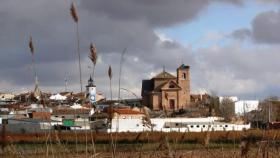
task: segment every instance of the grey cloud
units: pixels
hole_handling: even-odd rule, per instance
[[[280,32],[279,27],[280,29],[280,11],[267,11],[269,12],[264,12],[260,14],[255,17],[252,23],[252,27],[253,37],[256,42],[265,43],[280,43],[280,35],[279,37]]]
[[[275,68],[280,66],[278,59],[280,56],[279,52],[278,54],[279,47],[259,48],[249,48],[245,49],[238,45],[232,45],[234,44],[224,47],[220,47],[200,49],[196,53],[200,55],[196,59],[197,63],[193,72],[194,87],[199,88],[206,88],[209,90],[216,90],[221,95],[236,95],[251,96],[255,95],[258,96],[262,96],[267,95],[267,91],[274,85],[278,85],[280,78],[280,72]]]
[[[242,28],[244,29],[239,29],[232,32],[231,35],[232,37],[240,40],[244,40],[251,37],[251,33],[250,29]]]
[[[117,91],[117,82],[119,66],[120,52],[127,46],[128,51],[125,57],[122,82],[122,86],[138,93],[140,92],[141,80],[161,71],[164,64],[167,71],[174,72],[182,62],[191,65],[192,81],[192,89],[202,88],[209,89],[218,89],[220,93],[226,93],[233,87],[237,87],[232,93],[252,93],[247,89],[254,88],[261,91],[266,88],[261,89],[255,88],[255,84],[263,80],[265,88],[273,84],[278,84],[278,80],[271,80],[276,71],[267,64],[278,65],[275,60],[279,58],[275,49],[262,50],[261,52],[271,52],[269,57],[262,53],[256,55],[252,53],[248,54],[239,48],[221,48],[217,51],[210,49],[200,49],[194,52],[192,48],[186,47],[175,41],[161,41],[154,32],[154,28],[171,26],[183,22],[187,22],[196,18],[210,3],[218,1],[202,0],[158,0],[154,1],[142,0],[105,1],[97,0],[81,0],[78,5],[78,11],[80,18],[80,34],[83,74],[83,83],[85,84],[90,74],[91,70],[87,68],[91,64],[88,58],[88,48],[90,42],[96,43],[99,59],[96,68],[96,73],[95,77],[99,92],[109,94],[107,70],[109,64],[113,66],[113,83],[114,95]],[[44,0],[28,0],[24,1],[20,0],[6,1],[0,0],[0,52],[0,83],[1,89],[17,91],[22,88],[28,90],[33,89],[33,74],[30,68],[30,54],[27,46],[29,35],[33,36],[36,49],[36,61],[40,84],[43,90],[54,91],[64,90],[64,77],[67,76],[69,83],[69,89],[77,91],[79,87],[76,47],[75,26],[69,14],[70,1]],[[238,0],[227,0],[226,3],[241,4]],[[258,70],[264,72],[264,76],[258,75]],[[240,83],[244,85],[245,89],[239,88]],[[224,82],[224,78],[229,80],[229,83]],[[260,61],[268,62],[260,65]],[[224,74],[224,66],[228,71]],[[265,69],[271,69],[268,73]]]
[[[244,28],[239,29],[232,32],[231,35],[234,38],[241,40],[243,40],[247,38],[252,39],[254,42],[262,44],[279,44],[280,42],[280,35],[279,37],[280,32],[279,27],[280,29],[280,10],[278,11],[269,11],[263,12],[257,15],[256,16],[252,21],[252,29]]]
[[[183,21],[187,21],[194,18],[198,13],[210,3],[210,0],[171,0],[173,1],[167,0],[152,0],[154,1],[146,0],[128,0],[116,1],[114,0],[100,1],[81,1],[81,7],[86,9],[91,12],[99,16],[104,16],[108,17],[112,19],[116,19],[124,21],[132,21],[134,20],[146,22],[148,24],[155,27],[168,26],[183,22]]]

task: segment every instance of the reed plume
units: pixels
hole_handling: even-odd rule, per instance
[[[90,47],[90,53],[89,57],[94,65],[95,66],[97,62],[97,51],[95,45],[94,46],[91,42]]]
[[[28,45],[32,56],[32,67],[34,75],[35,87],[34,91],[34,95],[38,100],[38,96],[39,98],[41,94],[40,93],[38,79],[36,70],[35,65],[35,60],[34,53],[35,55],[35,50],[32,37],[31,35],[29,41]]]
[[[72,2],[70,10],[71,15],[73,19],[77,24],[79,20],[79,18],[77,12],[76,6],[75,6],[74,2]]]
[[[111,83],[112,77],[113,73],[112,75],[112,69],[110,64],[108,71],[108,76],[110,80],[110,89],[111,99],[112,101],[112,88]]]
[[[94,46],[91,42],[90,47],[90,52],[89,57],[93,64],[93,70],[92,74],[93,80],[94,82],[94,76],[95,68],[97,61],[97,51],[95,45]]]
[[[33,56],[35,51],[33,43],[32,36],[30,36],[29,45],[30,51]]]
[[[70,13],[73,19],[76,24],[76,30],[77,46],[77,50],[79,65],[79,73],[80,83],[80,87],[81,93],[83,88],[82,83],[82,77],[81,66],[80,47],[79,32],[79,18],[77,12],[76,6],[75,5],[73,1],[70,8]]]

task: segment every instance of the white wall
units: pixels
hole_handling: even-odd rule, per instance
[[[220,103],[224,100],[222,99],[229,99],[234,102],[238,101],[238,97],[234,96],[225,96],[223,97],[219,97],[219,101]]]
[[[235,102],[235,114],[240,115],[244,115],[242,114],[247,113],[251,111],[256,110],[258,109],[259,101],[255,100],[242,100]]]
[[[250,124],[246,125],[239,125],[227,123],[215,122],[219,119],[215,117],[211,117],[207,118],[152,118],[150,122],[154,125],[153,128],[150,128],[145,125],[143,125],[143,120],[140,118],[125,118],[113,119],[112,122],[112,128],[107,130],[107,132],[138,132],[149,131],[170,132],[174,131],[177,132],[192,132],[213,131],[230,131],[234,130],[239,131],[244,129],[248,129],[250,128]],[[166,122],[167,123],[185,123],[189,125],[185,126],[180,128],[181,127],[165,127]]]

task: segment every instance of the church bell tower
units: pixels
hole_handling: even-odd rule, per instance
[[[93,83],[93,80],[91,76],[90,75],[90,79],[88,81],[88,85],[86,86],[88,99],[89,99],[90,103],[94,104],[96,101],[96,87]]]
[[[190,71],[190,66],[183,64],[178,68],[177,69],[177,83],[182,89],[179,93],[179,104],[180,108],[186,108],[190,103],[190,74],[189,69]]]

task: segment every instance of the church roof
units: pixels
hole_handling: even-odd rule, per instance
[[[175,82],[171,80],[166,82],[165,82],[161,84],[155,88],[155,91],[161,91],[163,89],[175,89],[173,90],[181,89],[181,87]],[[173,85],[173,88],[170,88],[169,85]]]
[[[156,79],[169,78],[173,78],[171,79],[175,78],[176,78],[176,77],[169,73],[165,71],[164,71],[160,73],[154,77],[152,78]]]

